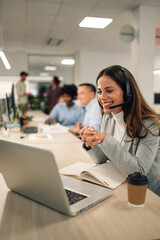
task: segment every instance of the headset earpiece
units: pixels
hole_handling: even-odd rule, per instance
[[[114,109],[114,108],[122,106],[127,104],[131,102],[132,100],[132,96],[133,96],[132,92],[129,78],[127,77],[125,69],[119,65],[114,65],[117,67],[122,71],[124,76],[125,82],[125,89],[123,95],[124,102],[121,104],[120,104],[113,106],[109,107],[109,109]]]
[[[127,77],[125,69],[119,65],[116,65],[123,73],[125,81],[125,86],[126,84],[125,88],[124,95],[123,93],[124,101],[124,102],[128,101],[126,102],[131,102],[132,98],[132,94],[133,96],[132,92],[129,78]]]

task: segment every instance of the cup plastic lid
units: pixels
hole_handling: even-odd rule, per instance
[[[133,173],[128,175],[127,180],[126,178],[126,182],[127,182],[134,185],[144,185],[148,184],[148,180],[146,176],[141,174],[142,173],[136,172]]]

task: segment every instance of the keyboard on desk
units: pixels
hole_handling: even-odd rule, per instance
[[[88,197],[86,196],[75,192],[65,189],[69,202],[70,206],[71,205],[84,199]]]
[[[34,126],[29,126],[31,127],[27,127],[23,128],[23,133],[29,133],[27,134],[32,133],[37,133],[38,132],[38,128]]]

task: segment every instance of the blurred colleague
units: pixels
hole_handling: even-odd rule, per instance
[[[78,88],[78,95],[77,97],[80,103],[84,108],[84,117],[83,122],[81,125],[77,122],[74,127],[71,131],[73,134],[78,135],[80,134],[80,130],[84,127],[88,126],[92,126],[97,130],[99,131],[100,129],[102,118],[102,116],[100,108],[97,100],[95,96],[96,96],[96,90],[95,86],[89,83],[82,83],[84,84],[80,84]]]
[[[82,108],[77,106],[73,101],[76,98],[77,94],[77,87],[74,85],[65,85],[61,88],[61,92],[60,94],[63,98],[63,100],[64,102],[59,103],[54,107],[50,113],[48,119],[44,122],[47,124],[55,124],[53,123],[58,122],[61,124],[66,126],[69,125],[75,125],[76,121],[77,122],[80,124],[82,123],[83,119],[83,110]]]
[[[49,114],[50,112],[57,103],[60,96],[60,86],[59,88],[60,81],[58,77],[57,76],[53,76],[52,85],[48,88],[48,92],[46,94],[45,92],[43,96],[48,98],[46,106],[46,113]]]
[[[22,109],[26,108],[27,110],[28,98],[29,97],[33,96],[32,95],[31,93],[27,93],[26,90],[26,86],[25,81],[28,75],[28,73],[24,71],[23,70],[20,74],[20,78],[21,77],[19,81],[17,82],[16,86],[16,90],[18,97],[18,104],[21,109],[24,108]]]

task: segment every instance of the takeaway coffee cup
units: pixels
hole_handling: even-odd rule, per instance
[[[146,193],[147,188],[148,180],[146,176],[139,173],[140,172],[136,172],[132,174],[129,174],[126,180],[127,184],[128,194],[128,204],[133,206],[136,207],[140,207],[144,206],[145,201]]]

